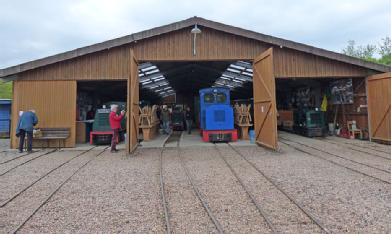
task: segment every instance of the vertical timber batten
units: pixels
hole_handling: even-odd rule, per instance
[[[270,149],[277,150],[278,147],[277,118],[276,99],[275,88],[274,63],[273,58],[273,49],[270,48],[256,58],[253,63],[253,83],[254,105],[254,117],[256,142],[261,145]]]
[[[130,49],[129,60],[130,65],[130,69],[129,78],[127,84],[128,89],[127,96],[127,136],[126,149],[128,153],[132,153],[136,148],[138,143],[139,119],[139,90],[138,67],[138,63],[135,57],[132,49]]]
[[[368,83],[367,87],[368,91],[367,95],[368,97],[368,107],[370,126],[370,139],[391,143],[391,71],[390,73],[386,73],[372,76],[368,77],[367,83]]]
[[[12,148],[16,148],[18,144],[17,138],[15,136],[15,131],[19,116],[18,115],[19,111],[35,110],[39,120],[38,123],[37,128],[70,128],[70,137],[65,142],[65,147],[75,147],[76,125],[76,101],[77,85],[76,81],[22,81],[14,81],[14,100],[12,108],[12,123],[11,146]],[[47,142],[43,141],[34,141],[34,147],[41,146],[47,146]],[[58,142],[55,140],[49,142],[49,147],[58,147]]]

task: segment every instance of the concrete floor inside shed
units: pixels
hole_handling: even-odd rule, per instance
[[[169,222],[173,233],[216,233],[217,229],[202,206],[186,176],[185,167],[190,174],[194,184],[207,203],[211,212],[226,233],[272,233],[270,228],[248,195],[246,189],[262,209],[278,233],[321,233],[322,231],[293,201],[299,204],[331,233],[390,233],[391,227],[391,146],[362,141],[328,137],[324,139],[313,139],[280,132],[280,152],[273,152],[254,145],[230,147],[226,144],[211,145],[205,148],[205,144],[181,148],[169,147],[164,150],[160,163],[161,148],[139,147],[133,155],[126,157],[124,149],[117,154],[112,154],[103,147],[94,148],[90,147],[50,152],[46,149],[22,157],[13,151],[0,153],[0,234],[17,230],[21,233],[62,233],[66,232],[93,233],[99,232],[106,233],[120,232],[125,233],[164,233],[166,226],[161,196],[160,171],[161,164]],[[182,135],[182,145],[193,137]],[[239,183],[233,172],[242,180],[243,186]]]

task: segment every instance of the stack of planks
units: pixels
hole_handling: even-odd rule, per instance
[[[249,137],[248,133],[249,127],[253,126],[252,123],[252,118],[250,113],[251,105],[251,104],[245,105],[247,104],[242,104],[240,105],[236,103],[234,106],[234,110],[235,124],[239,129],[239,135],[240,139],[244,140],[248,140],[250,138]]]
[[[157,110],[158,106],[156,105],[151,106],[153,107],[147,106],[142,107],[144,108],[139,108],[140,113],[139,118],[139,127],[142,129],[144,141],[148,141],[154,138],[157,134],[159,127],[159,122],[160,122],[157,116]]]

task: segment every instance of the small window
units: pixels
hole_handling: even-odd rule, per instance
[[[204,102],[207,103],[213,103],[214,101],[214,95],[212,93],[208,93],[204,95]]]
[[[225,103],[227,98],[226,99],[226,94],[224,93],[217,93],[216,98],[217,103]]]

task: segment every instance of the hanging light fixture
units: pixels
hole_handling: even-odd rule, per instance
[[[196,35],[201,33],[202,32],[197,26],[197,25],[196,23],[194,27],[191,31],[191,34],[193,34],[193,56],[196,56]]]

